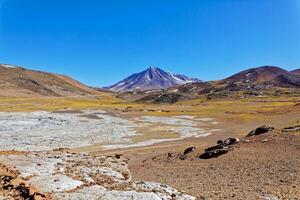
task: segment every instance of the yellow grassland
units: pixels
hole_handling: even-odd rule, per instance
[[[259,113],[278,112],[282,110],[288,110],[300,102],[300,97],[275,97],[239,99],[231,100],[213,100],[197,99],[179,102],[171,105],[157,104],[146,104],[120,100],[110,96],[90,96],[92,97],[57,98],[53,97],[45,98],[47,97],[39,98],[0,98],[0,112],[37,111],[37,110],[54,111],[65,109],[100,109],[122,111],[126,109],[132,112],[144,112],[145,115],[149,114],[153,115],[181,115],[185,114],[194,115],[204,115],[208,116],[222,114],[250,115]]]
[[[300,97],[273,97],[240,99],[230,100],[213,100],[197,99],[179,102],[175,104],[169,105],[145,104],[120,100],[108,95],[106,96],[98,96],[70,98],[5,98],[0,98],[0,112],[13,112],[45,110],[46,111],[55,111],[65,109],[74,109],[78,110],[85,109],[101,109],[112,112],[119,112],[130,115],[157,115],[162,116],[185,115],[193,115],[207,117],[212,117],[228,121],[235,120],[242,122],[244,121],[274,118],[275,116],[282,115],[288,116],[289,113],[300,114],[299,109]],[[123,112],[127,110],[128,112]]]

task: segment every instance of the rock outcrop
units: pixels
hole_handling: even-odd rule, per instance
[[[77,199],[102,200],[120,199],[125,200],[129,199],[158,200],[168,200],[172,199],[183,200],[194,200],[194,198],[166,185],[158,183],[133,181],[129,170],[127,166],[127,160],[121,156],[109,156],[91,155],[83,153],[77,154],[59,150],[51,152],[32,153],[25,155],[6,155],[0,156],[0,162],[8,166],[13,167],[20,172],[20,177],[27,181],[26,184],[34,185],[40,192],[47,194],[51,194],[54,199],[63,200]],[[18,187],[21,195],[31,195],[29,190],[24,187]]]

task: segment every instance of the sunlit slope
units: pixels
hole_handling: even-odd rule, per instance
[[[85,95],[102,95],[102,93],[91,88],[67,76],[51,73],[39,71],[30,70],[20,67],[10,65],[6,65],[0,64],[0,97],[40,97],[45,96],[52,97],[50,96],[57,97],[84,96]]]

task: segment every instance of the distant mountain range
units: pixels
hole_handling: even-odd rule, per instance
[[[290,72],[279,67],[273,66],[263,66],[261,67],[253,68],[240,72],[222,80],[202,82],[191,82],[184,84],[175,86],[164,90],[132,92],[128,91],[118,95],[119,98],[134,100],[145,102],[161,103],[173,103],[180,100],[191,98],[196,98],[200,95],[202,95],[213,98],[221,98],[230,97],[238,94],[243,95],[243,94],[258,95],[262,94],[263,91],[270,91],[266,93],[271,93],[275,94],[278,89],[285,89],[284,92],[289,91],[293,93],[294,90],[300,91],[300,69],[294,70]]]
[[[98,94],[101,93],[69,77],[63,75],[45,72],[40,71],[30,70],[17,66],[4,64],[0,64],[0,96],[58,96],[74,96],[94,94]]]
[[[200,82],[200,80],[195,78],[191,78],[184,75],[176,74],[174,74],[170,72],[166,72],[163,70],[159,68],[155,67],[149,67],[149,68],[141,72],[133,74],[132,75],[117,83],[111,86],[107,87],[104,88],[104,89],[116,92],[121,92],[138,90],[141,91],[157,89],[165,89],[176,86],[181,85],[188,83],[195,82]]]
[[[173,74],[155,67],[151,67],[139,73],[134,74],[112,86],[101,89],[93,88],[86,85],[67,76],[53,73],[31,70],[12,65],[0,64],[0,96],[74,96],[99,95],[110,92],[107,95],[113,96],[117,91],[117,97],[130,100],[138,100],[150,102],[156,102],[173,103],[177,101],[192,98],[197,98],[200,94],[209,97],[214,96],[218,98],[231,97],[237,94],[241,95],[248,94],[252,95],[271,94],[280,95],[280,93],[289,93],[300,92],[300,69],[288,71],[276,66],[264,66],[250,69],[240,72],[222,80],[202,82],[198,79],[188,77],[184,75]]]

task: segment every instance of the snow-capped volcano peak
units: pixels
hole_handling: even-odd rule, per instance
[[[4,64],[0,64],[0,67],[9,68],[17,68],[17,66],[13,65]]]
[[[200,80],[196,79],[190,78],[184,75],[180,75],[174,74],[170,72],[166,72],[158,67],[150,66],[150,67],[143,71],[139,73],[136,73],[113,85],[108,87],[104,88],[105,89],[117,92],[122,92],[126,91],[139,90],[162,89],[164,89],[172,87],[177,85],[181,85],[190,82],[195,82]]]

